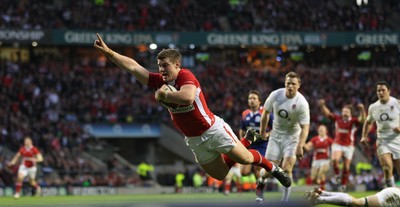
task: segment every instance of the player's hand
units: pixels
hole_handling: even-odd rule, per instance
[[[357,108],[362,110],[363,108],[364,110],[364,104],[360,103],[358,105],[357,103]]]
[[[319,99],[318,102],[319,106],[321,106],[325,105],[325,100],[323,99]]]
[[[361,144],[367,145],[369,141],[368,142],[368,137],[362,137],[360,141]]]
[[[393,131],[396,133],[400,133],[400,127],[395,127],[397,128],[393,128]]]
[[[8,167],[12,167],[16,164],[12,162],[8,162],[7,165]]]
[[[158,101],[164,101],[167,91],[166,89],[167,85],[164,84],[164,85],[155,92],[155,99]]]
[[[303,153],[304,155],[303,147],[305,146],[298,145],[296,151],[296,156],[298,160],[302,160],[303,158]]]
[[[263,135],[256,133],[257,138],[261,139],[262,140],[267,141],[268,140],[270,136],[270,132],[265,132],[267,133],[261,134]]]
[[[97,32],[96,35],[98,39],[94,41],[94,47],[101,51],[103,53],[108,57],[112,57],[114,52],[107,46],[101,37]]]

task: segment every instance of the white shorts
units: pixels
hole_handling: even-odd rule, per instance
[[[342,152],[344,157],[347,159],[351,160],[353,156],[354,152],[354,146],[347,146],[341,145],[334,143],[331,148],[332,149],[332,153],[336,151],[340,151]]]
[[[206,131],[200,136],[192,137],[185,137],[185,141],[186,143],[192,151],[195,157],[196,161],[200,164],[206,164],[214,160],[222,154],[220,153],[226,153],[231,151],[236,145],[239,140],[238,139],[233,131],[229,125],[225,123],[223,119],[222,119],[215,115],[215,123]]]
[[[299,135],[284,135],[275,133],[271,133],[271,135],[269,139],[268,145],[265,156],[267,159],[275,161],[279,161],[284,157],[296,157],[296,150],[299,140]]]
[[[313,160],[312,163],[312,168],[320,168],[324,166],[327,166],[328,165],[329,167],[330,161],[329,159],[320,159],[318,160]]]
[[[377,198],[378,196],[379,203],[381,207],[398,207],[400,203],[400,189],[396,187],[388,187],[390,188],[386,188],[376,194]]]
[[[400,139],[394,139],[388,140],[382,139],[378,139],[377,142],[377,154],[380,155],[388,153],[392,154],[394,160],[400,159]]]
[[[18,172],[18,174],[22,174],[25,178],[27,176],[31,179],[35,179],[37,170],[37,167],[35,166],[29,167],[29,168],[27,167],[23,164],[22,163],[19,167]]]

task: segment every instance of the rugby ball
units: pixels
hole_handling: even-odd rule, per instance
[[[178,107],[178,105],[174,103],[170,103],[162,101],[158,101],[165,107],[170,108],[175,108],[177,105]],[[170,92],[174,92],[178,91],[175,87],[171,85],[166,85],[168,86],[164,88],[165,90]]]

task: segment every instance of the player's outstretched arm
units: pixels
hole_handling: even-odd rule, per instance
[[[15,165],[21,155],[19,152],[17,152],[12,159],[9,164],[10,165]]]
[[[126,56],[120,54],[110,49],[105,43],[99,34],[96,33],[98,39],[94,41],[94,47],[96,48],[104,54],[113,62],[120,68],[125,69],[132,73],[136,78],[138,81],[145,85],[147,85],[149,76],[149,71],[147,70],[136,61],[133,59]]]
[[[360,103],[360,104],[357,105],[357,107],[359,110],[359,115],[358,120],[361,124],[362,123],[365,121],[366,117],[367,117],[366,112],[364,105]]]
[[[325,101],[324,99],[320,99],[318,102],[318,106],[319,105],[324,116],[328,117],[332,116],[332,113],[326,105]]]
[[[306,143],[303,148],[304,151],[311,151],[314,147],[314,146],[313,142],[310,141]]]

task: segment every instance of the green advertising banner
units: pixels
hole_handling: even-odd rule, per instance
[[[156,43],[162,46],[173,44],[179,46],[194,44],[194,45],[219,46],[278,46],[282,45],[295,46],[305,46],[309,45],[320,46],[335,46],[352,45],[356,46],[377,45],[395,46],[399,45],[399,32],[282,32],[260,33],[244,33],[234,32],[230,33],[220,32],[114,32],[79,30],[15,30],[9,29],[7,30],[0,30],[0,41],[7,43],[12,43],[19,42],[23,43],[35,41],[48,45],[91,45],[96,38],[96,32],[98,32],[108,44],[113,45],[127,46]]]

